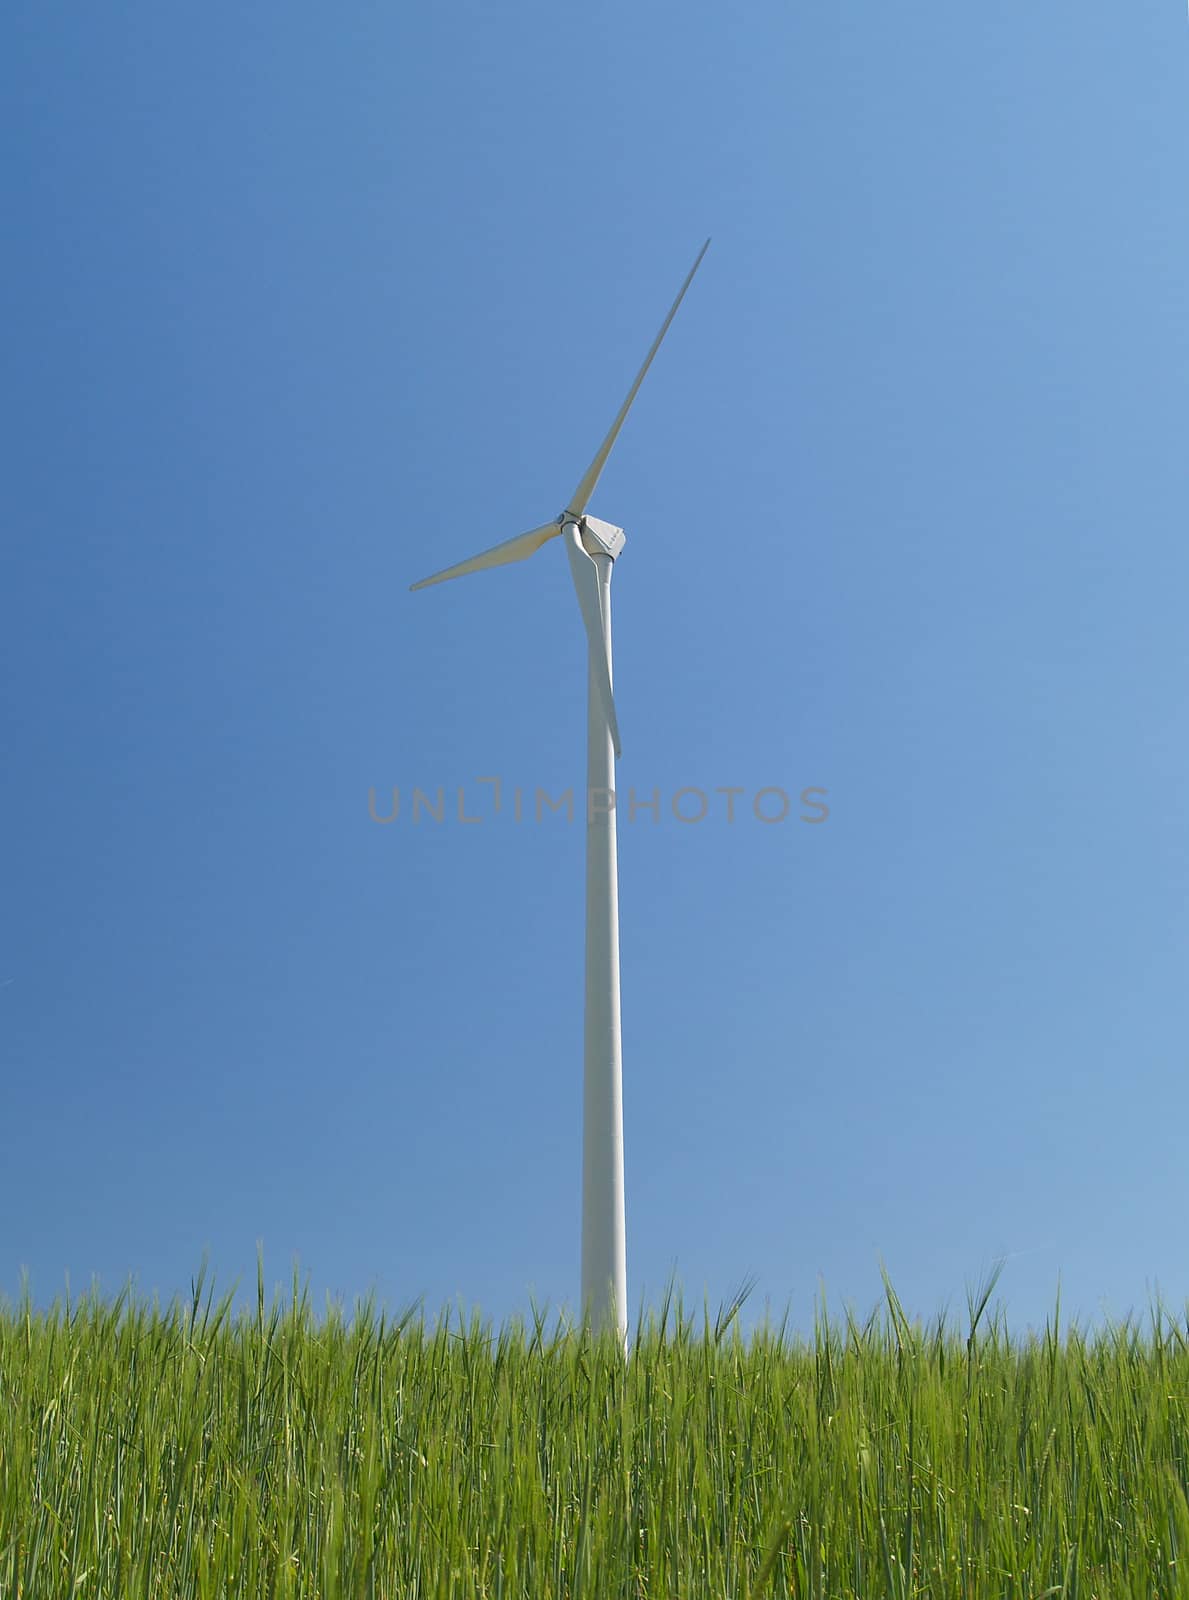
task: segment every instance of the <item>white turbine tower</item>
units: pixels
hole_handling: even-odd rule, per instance
[[[581,1289],[583,1319],[596,1331],[613,1325],[625,1341],[627,1325],[618,905],[614,762],[621,748],[613,695],[609,588],[613,564],[625,545],[623,530],[586,514],[586,508],[638,390],[710,243],[705,241],[611,427],[563,512],[553,521],[511,539],[411,586],[416,589],[529,557],[553,537],[563,536],[588,640],[588,736],[582,1238]]]

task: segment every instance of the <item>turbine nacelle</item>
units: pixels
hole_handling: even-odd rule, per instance
[[[613,560],[622,552],[626,541],[623,529],[588,515],[576,518],[570,513],[565,513],[562,519],[578,522],[581,532],[581,540],[584,548],[590,556],[605,554]]]

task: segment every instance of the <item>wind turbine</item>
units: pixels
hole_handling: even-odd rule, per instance
[[[614,563],[626,544],[623,530],[587,514],[588,503],[643,380],[709,246],[706,239],[607,434],[562,513],[553,520],[411,585],[414,590],[486,569],[526,559],[554,537],[562,536],[588,640],[586,902],[581,1298],[583,1319],[596,1331],[613,1326],[625,1342],[627,1327],[617,856],[613,751],[618,758],[621,747],[613,694],[609,587]]]

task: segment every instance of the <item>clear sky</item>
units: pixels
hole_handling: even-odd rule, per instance
[[[3,438],[0,1291],[51,1300],[64,1285],[183,1292],[207,1250],[218,1283],[289,1277],[295,1254],[315,1293],[509,1313],[576,1301],[580,1204],[582,829],[559,815],[515,824],[509,796],[584,782],[585,643],[560,543],[524,564],[411,595],[409,582],[557,514],[587,464],[703,237],[714,239],[590,508],[628,530],[614,585],[621,789],[661,793],[661,821],[622,819],[620,844],[629,1304],[655,1303],[671,1271],[700,1308],[756,1276],[749,1312],[877,1303],[881,1257],[911,1314],[955,1313],[998,1256],[1009,1326],[1041,1323],[1056,1302],[1087,1320],[1186,1301],[1188,936],[1189,24],[1180,1],[1006,0],[1006,4],[457,2],[11,4],[0,23],[5,295]],[[711,797],[705,822],[676,822],[670,797],[692,786]],[[446,790],[443,823],[409,815],[412,786]],[[755,820],[760,788],[794,797],[786,822]],[[805,786],[827,790],[825,822],[800,822]],[[368,815],[397,786],[406,808],[387,826]],[[721,786],[745,790],[728,824]]]

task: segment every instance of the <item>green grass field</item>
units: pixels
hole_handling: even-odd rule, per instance
[[[315,1318],[301,1292],[232,1318],[230,1295],[217,1304],[199,1279],[191,1302],[162,1309],[92,1297],[39,1314],[27,1302],[0,1313],[0,1596],[58,1600],[68,1597],[543,1597],[944,1596],[1189,1596],[1189,1331],[1161,1309],[1090,1338],[1076,1329],[1015,1341],[987,1310],[993,1278],[961,1327],[909,1325],[889,1284],[886,1303],[864,1326],[819,1317],[812,1340],[767,1328],[743,1340],[733,1306],[694,1318],[668,1301],[633,1340],[631,1354],[544,1322],[502,1329],[379,1318],[368,1306]]]

